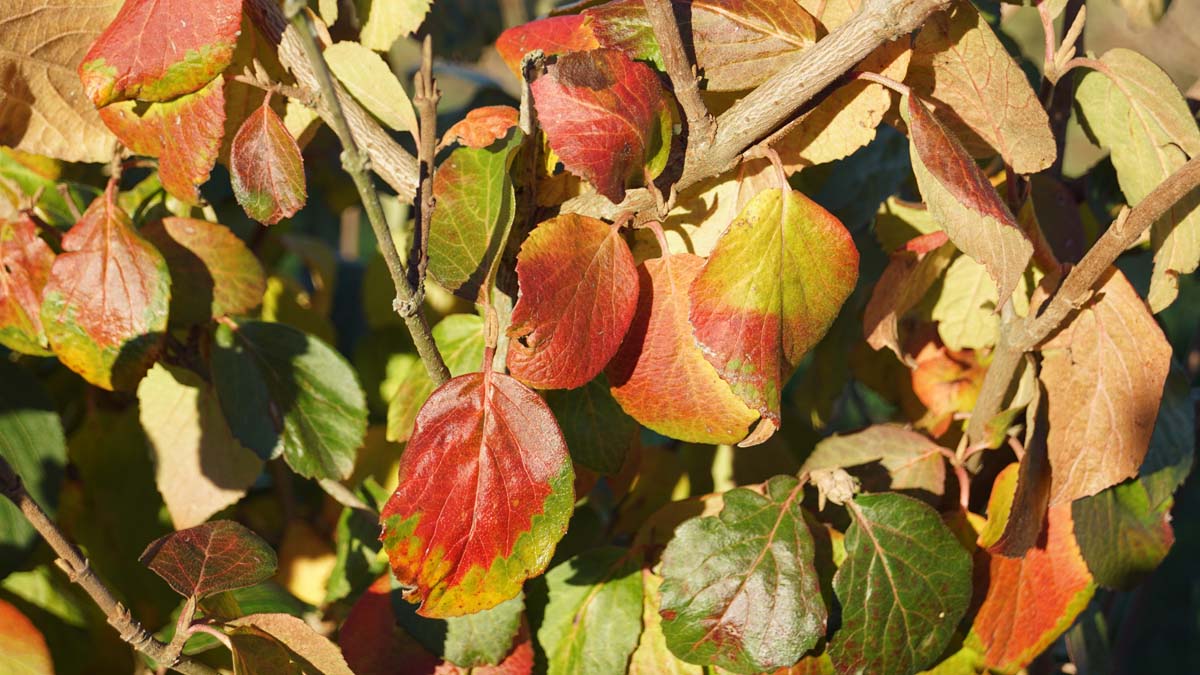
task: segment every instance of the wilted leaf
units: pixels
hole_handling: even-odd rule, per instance
[[[601,372],[619,348],[633,318],[638,296],[637,273],[632,256],[617,227],[587,216],[565,214],[540,223],[523,242],[516,264],[521,292],[508,331],[511,341],[508,356],[508,367],[513,376],[532,387],[544,389],[573,389],[585,384]]]
[[[537,638],[547,654],[549,675],[613,675],[625,672],[641,631],[642,591],[639,560],[626,549],[606,547],[588,551],[553,568],[545,575],[550,597]]]
[[[128,216],[116,203],[116,183],[111,183],[103,196],[97,198],[62,240],[63,253],[55,260],[44,294],[41,318],[52,348],[62,362],[93,384],[111,390],[128,390],[133,388],[156,358],[167,323],[171,281],[164,259],[153,246],[139,236]]]
[[[543,572],[566,528],[573,505],[573,473],[568,452],[551,412],[535,393],[506,375],[489,371],[455,377],[435,391],[422,408],[401,461],[399,486],[382,512],[383,541],[398,580],[416,588],[406,596],[423,601],[419,612],[426,616],[455,616],[492,607],[518,594],[525,579]],[[460,489],[447,490],[440,488],[449,475]]]
[[[647,261],[638,267],[640,288],[635,316],[621,348],[606,370],[614,398],[628,414],[645,426],[659,433],[686,441],[712,443],[733,443],[745,438],[748,426],[756,419],[756,413],[747,407],[705,358],[693,339],[688,317],[688,290],[701,271],[704,259],[688,254],[677,254]]]
[[[632,178],[642,179],[644,166],[664,153],[670,142],[670,118],[657,75],[646,65],[632,60],[621,51],[609,49],[564,53],[547,73],[532,83],[534,102],[540,122],[550,145],[568,171],[590,182],[598,192],[617,204],[624,198],[626,183]]]
[[[1107,69],[1103,72],[1089,72],[1079,81],[1075,102],[1085,127],[1099,144],[1109,149],[1121,189],[1130,206],[1137,205],[1161,182],[1192,157],[1200,156],[1200,130],[1185,101],[1165,72],[1143,56],[1128,49],[1112,49],[1101,58]],[[1193,272],[1200,261],[1200,191],[1194,190],[1169,208],[1151,228],[1151,243],[1155,253],[1155,264],[1148,299],[1152,311],[1158,313],[1174,301],[1178,292],[1178,276]]]
[[[235,137],[230,151],[231,175],[235,195],[249,217],[269,225],[293,215],[303,207],[307,196],[303,160],[296,142],[279,117],[270,107],[268,98],[259,110],[248,117]]]
[[[446,130],[439,143],[442,148],[456,142],[466,147],[477,148],[484,148],[505,137],[510,129],[518,125],[518,110],[505,104],[475,108],[467,112],[466,116]]]
[[[973,349],[985,349],[993,346],[999,338],[1000,322],[998,296],[995,285],[984,267],[969,256],[957,257],[949,266],[942,280],[942,288],[931,310],[931,318],[938,322],[937,331],[944,344],[952,350]],[[1011,299],[1015,312],[1023,317],[1028,312],[1028,300],[1026,283],[1019,283]]]
[[[642,625],[641,636],[637,647],[631,656],[627,675],[702,675],[703,671],[701,667],[678,659],[668,648],[662,627],[662,618],[658,612],[661,604],[660,589],[663,579],[648,569],[641,569],[643,600]]]
[[[466,299],[474,301],[493,259],[504,252],[499,250],[504,231],[512,223],[515,213],[515,199],[513,185],[508,173],[514,154],[521,142],[522,134],[515,130],[507,139],[484,148],[463,147],[455,149],[439,167],[434,179],[434,196],[438,205],[432,215],[429,236],[429,272],[443,287]]]
[[[696,342],[706,358],[739,397],[778,429],[780,422],[781,391],[804,355],[823,337],[855,285],[858,272],[858,253],[848,231],[836,218],[799,192],[773,189],[758,193],[726,231],[690,288],[690,318]]]
[[[1064,328],[1043,345],[1041,379],[1045,387],[1049,416],[1049,460],[1052,472],[1051,505],[1086,497],[1134,475],[1145,458],[1170,364],[1170,346],[1140,297],[1121,273],[1113,269],[1090,303],[1085,304]]]
[[[1056,157],[1056,146],[1046,112],[1023,72],[976,9],[971,4],[958,4],[947,12],[935,14],[921,29],[915,43],[912,62],[906,81],[916,93],[933,102],[937,119],[952,131],[977,158],[999,153],[1017,173],[1032,174],[1049,167]]]
[[[148,224],[141,232],[162,253],[171,275],[173,287],[180,292],[173,293],[170,311],[170,322],[174,325],[206,324],[212,318],[248,312],[260,303],[266,287],[262,266],[244,242],[223,225],[190,218],[168,217]]]
[[[588,51],[602,46],[596,39],[584,15],[568,15],[541,19],[507,29],[496,39],[495,48],[510,69],[519,79],[522,75],[520,71],[524,56],[531,51],[540,50],[547,56],[579,51]]]
[[[742,487],[726,493],[720,515],[690,519],[678,527],[662,558],[662,628],[671,652],[686,661],[703,665],[711,664],[740,673],[754,673],[792,665],[824,635],[827,613],[814,564],[814,544],[800,504],[803,484],[789,476],[778,476],[765,483],[762,494]]]
[[[303,665],[305,672],[314,672],[323,675],[355,675],[347,665],[339,648],[308,625],[303,619],[287,614],[252,614],[231,620],[227,625],[234,628],[252,627],[273,638],[284,646],[293,660]]]
[[[4,15],[0,19],[0,85],[0,143],[22,151],[46,155],[68,161],[97,162],[107,161],[115,150],[114,140],[85,93],[76,70],[87,48],[118,11],[120,0],[99,0],[82,6],[73,0],[6,0]]]
[[[156,0],[126,0],[119,13],[91,46],[79,66],[79,75],[88,96],[97,107],[132,99],[155,102],[168,101],[199,90],[219,75],[231,61],[241,19],[241,0],[216,0],[204,3],[178,2],[160,2]]]
[[[0,599],[0,653],[4,654],[4,662],[6,671],[15,675],[53,675],[55,671],[50,653],[43,635],[31,621],[15,607],[7,601]]]
[[[931,507],[904,495],[886,494],[859,495],[848,505],[854,521],[845,536],[846,558],[834,576],[834,589],[842,605],[842,626],[833,638],[829,653],[839,673],[873,672],[895,674],[912,673],[933,663],[948,645],[971,599],[971,557]]]
[[[392,129],[399,131],[415,131],[417,127],[416,116],[408,96],[391,69],[378,54],[356,42],[344,41],[327,47],[323,54],[335,76],[366,109]]]
[[[211,385],[192,372],[182,368],[156,364],[138,386],[140,419],[155,460],[156,483],[176,528],[181,529],[201,524],[212,515],[241,498],[262,470],[262,461],[238,443],[228,428]]]
[[[352,368],[334,349],[317,339],[285,324],[247,321],[234,330],[225,325],[218,326],[212,357],[213,382],[229,427],[238,441],[264,459],[281,454],[294,471],[307,477],[341,480],[349,475],[366,430],[365,398]]]
[[[931,252],[923,253],[901,250],[892,253],[887,267],[873,289],[863,317],[864,332],[868,343],[875,351],[887,347],[903,360],[907,358],[901,346],[900,321],[906,313],[918,305],[949,264],[956,251],[952,245],[943,245]]]
[[[820,441],[802,467],[800,472],[809,472],[817,470],[852,467],[878,461],[890,478],[886,488],[893,491],[922,490],[934,495],[942,495],[945,487],[945,464],[942,448],[925,436],[896,425],[874,425],[854,434],[832,436]]]
[[[277,563],[274,551],[256,534],[235,521],[219,520],[169,534],[151,543],[140,557],[140,561],[165,580],[180,595],[200,598],[222,592],[255,585],[274,574]]]
[[[217,78],[200,90],[166,102],[149,104],[133,101],[115,103],[101,109],[99,113],[104,122],[129,149],[138,154],[158,158],[159,174],[164,188],[181,201],[194,205],[200,202],[198,187],[207,181],[220,151],[225,119],[224,78]]]
[[[364,46],[377,51],[387,51],[400,37],[411,34],[419,28],[429,10],[432,0],[354,0],[359,10],[358,16],[362,24],[360,39]]]
[[[36,355],[50,355],[49,343],[43,328],[40,314],[44,288],[48,280],[56,253],[38,236],[38,227],[28,215],[20,215],[16,221],[0,221],[0,344],[18,352]]]
[[[959,249],[985,266],[998,287],[998,297],[1010,298],[1030,260],[1033,248],[1008,208],[959,142],[929,112],[916,96],[910,95],[908,99],[909,124],[913,169],[922,194],[933,217]]]
[[[418,412],[435,388],[421,359],[415,354],[401,354],[398,361],[389,362],[387,379],[383,388],[394,387],[394,392],[389,402],[387,424],[387,440],[404,443],[410,439]],[[484,352],[484,322],[479,316],[471,314],[454,314],[445,318],[432,329],[432,336],[452,377],[480,370]]]
[[[582,387],[572,390],[555,390],[545,392],[546,401],[558,420],[573,461],[600,473],[615,474],[621,470],[629,450],[637,441],[639,430],[637,422],[627,415],[612,396],[608,378],[602,373]]]

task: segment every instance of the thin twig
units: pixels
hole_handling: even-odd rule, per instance
[[[117,630],[122,640],[156,661],[186,675],[217,675],[217,671],[203,663],[181,656],[178,651],[154,638],[113,595],[90,567],[87,561],[76,547],[47,515],[26,490],[21,479],[4,458],[0,456],[0,491],[12,502],[59,557],[57,563],[67,573],[70,580],[84,589],[106,616],[108,623]]]
[[[437,107],[440,95],[432,74],[432,38],[427,35],[423,43],[421,68],[414,78],[414,92],[413,103],[419,117],[419,127],[414,135],[418,150],[419,182],[414,204],[416,211],[414,234],[409,259],[409,280],[413,293],[411,304],[401,308],[401,315],[406,316],[420,311],[424,296],[424,287],[428,263],[428,240],[435,201],[433,188],[435,167]]]
[[[694,65],[690,63],[685,50],[670,0],[644,0],[647,15],[662,55],[663,63],[674,90],[675,96],[683,110],[687,125],[687,154],[704,153],[713,141],[716,133],[715,121],[701,98]]]
[[[331,72],[319,48],[312,19],[305,10],[304,1],[288,0],[285,5],[285,11],[297,34],[318,81],[322,108],[327,120],[343,146],[342,159],[343,168],[351,175],[391,276],[397,294],[393,306],[404,319],[419,354],[433,382],[439,386],[449,379],[449,372],[433,340],[430,328],[423,312],[417,311],[406,315],[400,310],[414,305],[414,296],[409,284],[405,266],[400,257],[383,211],[379,196],[370,176],[369,158],[358,146],[338,96]]]

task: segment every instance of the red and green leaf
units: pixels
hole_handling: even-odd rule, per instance
[[[565,444],[551,412],[539,396],[509,376],[488,371],[455,377],[435,391],[422,408],[400,464],[399,485],[381,514],[384,545],[398,580],[414,588],[406,597],[423,602],[418,612],[430,617],[458,616],[492,607],[518,594],[525,580],[543,572],[566,528],[573,506],[573,471]],[[448,479],[457,487],[451,491],[444,488]]]
[[[617,228],[585,215],[565,214],[538,224],[522,245],[516,264],[520,293],[508,332],[511,341],[508,356],[508,367],[513,376],[532,387],[544,389],[572,389],[584,385],[601,372],[619,348],[633,318],[638,296],[637,272],[632,255]]]
[[[200,598],[257,584],[271,577],[276,572],[277,558],[270,546],[251,530],[234,521],[218,520],[162,536],[150,544],[140,558],[141,562],[161,577],[178,593],[184,596]]]
[[[52,349],[62,362],[91,383],[109,390],[132,390],[157,356],[166,327],[171,293],[169,271],[161,254],[136,232],[128,216],[116,203],[116,184],[111,182],[105,193],[96,199],[62,240],[63,253],[56,258],[44,291],[41,318]]]
[[[280,118],[270,106],[268,97],[257,111],[248,117],[234,138],[230,153],[231,175],[235,196],[250,217],[268,225],[293,215],[304,206],[307,195],[303,161],[298,145]]]
[[[9,222],[0,221],[0,344],[19,352],[36,355],[50,355],[49,343],[42,325],[40,313],[44,288],[49,278],[55,255],[49,245],[38,236],[38,227],[28,215],[21,215],[17,220]]]
[[[690,318],[696,341],[705,357],[742,400],[779,428],[781,390],[804,356],[823,337],[856,284],[858,272],[858,253],[849,233],[838,219],[799,192],[770,189],[759,193],[727,229],[690,289]]]
[[[632,323],[621,348],[606,370],[614,397],[626,412],[645,426],[659,433],[685,441],[707,443],[734,443],[746,437],[748,426],[758,417],[730,388],[696,345],[688,319],[688,290],[701,271],[705,260],[690,254],[678,254],[647,261],[638,267],[639,279],[638,303]]]
[[[231,61],[240,26],[242,0],[215,0],[199,3],[188,0],[127,0],[120,12],[94,42],[79,66],[79,73],[86,93],[97,107],[132,99],[157,102],[167,101],[199,90],[223,72]]]
[[[590,182],[600,194],[617,204],[623,199],[627,182],[632,178],[642,179],[644,166],[652,165],[651,177],[661,170],[670,141],[670,114],[657,74],[646,65],[632,60],[623,52],[611,49],[564,53],[547,73],[532,83],[534,104],[550,145],[568,171]]]
[[[0,598],[0,648],[6,672],[23,675],[53,675],[55,671],[50,653],[43,635],[30,619],[14,606]]]

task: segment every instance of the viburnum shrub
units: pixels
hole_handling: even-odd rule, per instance
[[[327,675],[825,673],[1195,672],[1200,513],[1183,485],[1193,463],[1200,286],[1200,128],[1177,84],[1145,55],[1083,31],[1088,10],[1167,33],[1162,4],[1037,0],[1020,5],[944,0],[594,0],[556,9],[550,1],[427,0],[5,0],[0,27],[0,485],[13,504],[0,503],[0,672],[318,673]]]

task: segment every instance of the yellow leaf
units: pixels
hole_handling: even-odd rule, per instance
[[[345,41],[334,44],[325,50],[324,55],[332,71],[353,96],[374,115],[391,128],[400,131],[415,131],[417,124],[412,105],[403,87],[381,57],[359,43]]]

